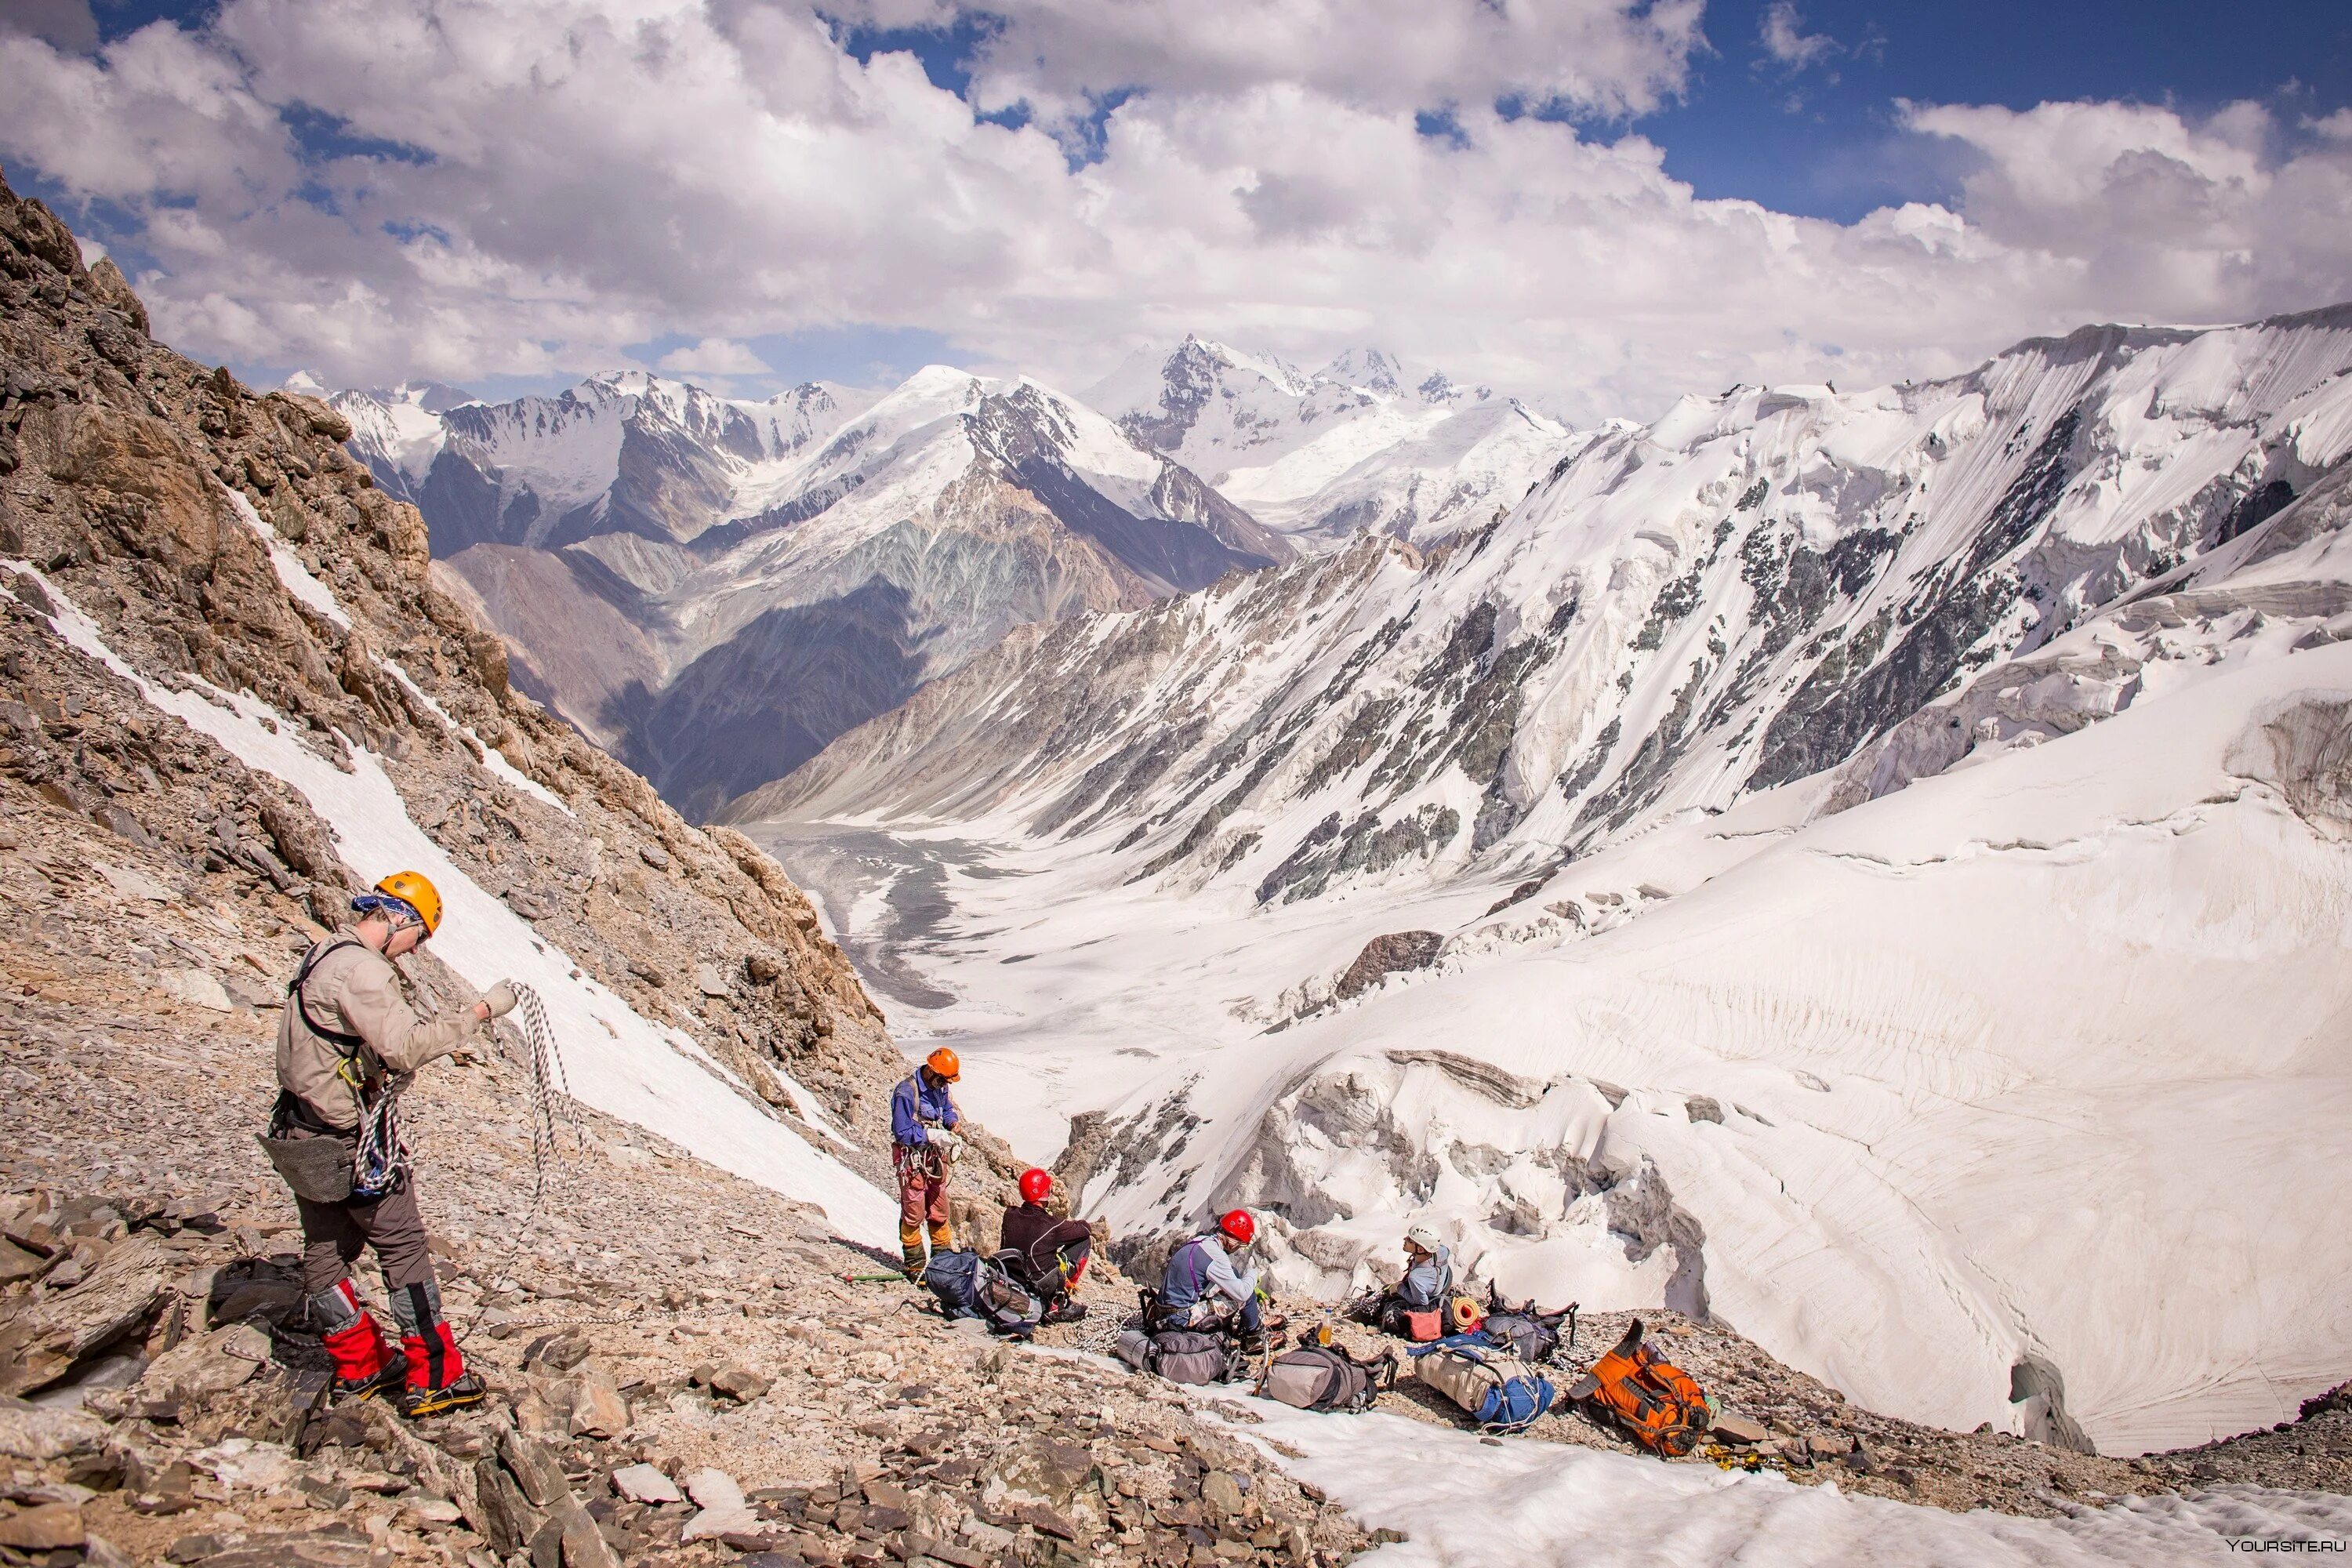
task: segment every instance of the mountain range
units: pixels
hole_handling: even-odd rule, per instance
[[[1363,1281],[1412,1218],[1442,1225],[1465,1264],[1513,1296],[1712,1312],[1875,1408],[2134,1450],[2276,1420],[2336,1378],[2352,1333],[2352,1243],[2319,1212],[2352,1153],[2344,938],[2352,629],[2352,306],[2217,330],[2098,327],[2021,343],[1962,376],[1881,388],[1740,387],[1571,438],[1529,495],[1501,516],[1426,545],[1382,535],[1138,610],[1026,627],[728,811],[817,888],[868,972],[965,1055],[971,1094],[1021,1141],[1070,1142],[1088,1206],[1128,1234],[1162,1234],[1235,1202],[1266,1211],[1277,1276],[1327,1299]]]
[[[1408,535],[1444,530],[1522,492],[1568,434],[1547,417],[1488,393],[1461,394],[1435,374],[1406,393],[1389,357],[1367,351],[1312,375],[1195,339],[1113,377],[1117,418],[1032,380],[994,381],[933,365],[882,395],[814,382],[756,403],[640,373],[598,376],[560,395],[488,405],[436,385],[341,393],[331,402],[355,426],[352,446],[386,491],[420,507],[446,583],[509,638],[520,683],[646,775],[692,816],[785,773],[834,737],[971,658],[1014,626],[1142,605],[1283,561],[1364,525]],[[1225,463],[1210,480],[1189,458]]]

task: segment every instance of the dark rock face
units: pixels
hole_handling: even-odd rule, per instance
[[[638,687],[622,699],[628,737],[622,759],[637,768],[688,818],[704,819],[728,799],[791,772],[835,735],[904,701],[922,679],[924,658],[905,590],[877,578],[840,598],[768,611],[721,646],[699,657],[656,693]]]
[[[1383,935],[1370,941],[1339,978],[1333,993],[1338,999],[1348,1000],[1370,988],[1390,973],[1426,968],[1435,962],[1444,945],[1444,936],[1436,931],[1414,931]]]
[[[2216,543],[2224,543],[2255,529],[2293,501],[2296,493],[2293,485],[2284,479],[2273,479],[2244,497],[2226,516],[2218,532]]]
[[[1168,362],[1163,373],[1164,384],[1158,414],[1132,413],[1121,421],[1123,430],[1139,445],[1164,452],[1181,447],[1214,390],[1218,364],[1206,347],[1189,338]]]
[[[1749,788],[1763,788],[1807,775],[1843,761],[1864,742],[1926,704],[1963,668],[1971,649],[2018,599],[2021,583],[2016,574],[1990,570],[2036,532],[2073,480],[2068,455],[2082,419],[2079,408],[2055,419],[1963,557],[1906,605],[1914,623],[1884,659],[1856,675],[1825,661],[1792,696],[1768,729],[1759,763],[1748,780]]]
[[[1432,854],[1452,841],[1461,830],[1460,816],[1453,808],[1426,805],[1408,816],[1383,825],[1377,814],[1365,811],[1340,834],[1336,815],[1326,819],[1257,889],[1257,902],[1289,901],[1318,895],[1336,878],[1358,872],[1375,874],[1414,856]]]

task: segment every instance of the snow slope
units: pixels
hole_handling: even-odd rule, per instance
[[[1413,1216],[1436,1217],[1509,1290],[1714,1310],[1777,1354],[1879,1408],[1949,1426],[2041,1429],[2037,1382],[2106,1450],[2179,1445],[2279,1418],[2352,1360],[2352,1247],[2331,1216],[2351,1157],[2342,746],[2351,704],[2352,311],[2200,332],[2101,329],[2026,344],[1954,382],[1862,393],[1745,389],[1592,438],[1500,524],[1428,554],[1379,541],[1142,612],[1029,632],[835,744],[743,815],[863,824],[944,868],[913,901],[844,872],[828,902],[851,941],[882,946],[933,995],[913,1028],[957,1037],[977,1109],[1045,1154],[1080,1111],[1089,1205],[1130,1235],[1245,1201],[1269,1212],[1279,1273],[1328,1293],[1362,1280]],[[1374,937],[1425,931],[1435,961],[1343,998],[1333,983]],[[798,872],[824,827],[758,829]]]
[[[352,766],[347,773],[293,739],[303,728],[247,693],[225,693],[190,676],[178,690],[152,684],[107,646],[99,627],[52,582],[26,562],[0,563],[38,584],[58,612],[50,620],[58,637],[137,687],[146,700],[217,742],[246,764],[275,775],[299,792],[334,832],[338,854],[370,880],[401,868],[423,870],[442,892],[446,911],[466,937],[439,954],[467,982],[482,989],[505,977],[537,990],[560,1042],[572,1093],[583,1102],[655,1132],[733,1173],[820,1207],[845,1237],[887,1247],[895,1235],[895,1204],[845,1165],[755,1111],[719,1077],[724,1070],[681,1031],[656,1026],[583,973],[572,959],[463,872],[415,823],[375,754],[345,740]],[[331,592],[294,561],[274,557],[279,574],[303,601],[334,605]]]

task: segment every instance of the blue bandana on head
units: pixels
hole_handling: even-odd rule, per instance
[[[362,919],[371,914],[383,913],[392,918],[396,928],[406,923],[424,924],[421,914],[406,900],[377,892],[371,892],[353,898],[351,903],[351,910]]]

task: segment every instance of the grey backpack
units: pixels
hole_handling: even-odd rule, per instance
[[[1164,1330],[1151,1336],[1150,1369],[1170,1381],[1188,1384],[1203,1384],[1231,1381],[1240,1373],[1238,1349],[1223,1336],[1184,1330]]]
[[[1298,1347],[1273,1359],[1257,1390],[1262,1395],[1292,1406],[1311,1411],[1351,1413],[1369,1408],[1385,1388],[1392,1384],[1396,1370],[1392,1356],[1370,1364],[1358,1362],[1338,1348],[1309,1344]]]

